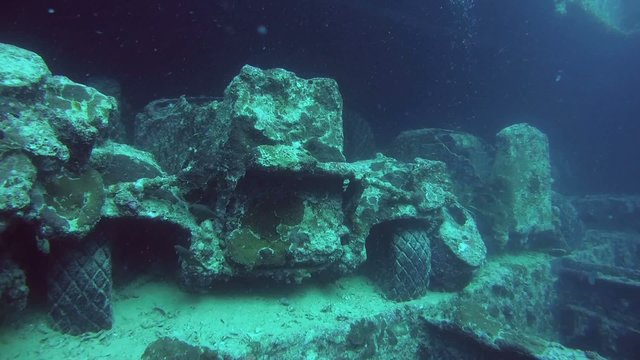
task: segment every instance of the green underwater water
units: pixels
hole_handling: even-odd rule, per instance
[[[637,359],[640,216],[637,149],[640,78],[639,5],[630,0],[552,0],[525,2],[468,0],[416,1],[218,1],[103,4],[76,2],[10,4],[0,18],[0,359]]]

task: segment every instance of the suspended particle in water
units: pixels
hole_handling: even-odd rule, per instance
[[[258,27],[257,25],[256,31],[258,34],[263,36],[268,34],[268,28],[264,25],[259,25]]]

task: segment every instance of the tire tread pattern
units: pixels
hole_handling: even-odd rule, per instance
[[[48,280],[48,298],[50,306],[50,316],[54,327],[60,331],[74,335],[78,335],[87,332],[95,332],[105,329],[110,329],[113,321],[111,300],[112,288],[112,274],[111,253],[108,243],[99,239],[86,239],[82,242],[72,247],[65,247],[56,257],[54,253]]]
[[[419,229],[404,229],[400,228],[393,233],[390,245],[390,275],[387,284],[387,295],[391,300],[403,301],[418,298],[426,293],[429,283],[429,277],[431,266],[431,254],[430,243],[426,231]]]

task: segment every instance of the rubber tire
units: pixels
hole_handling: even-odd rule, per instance
[[[113,321],[111,300],[112,290],[112,268],[110,247],[107,241],[98,237],[89,237],[78,243],[61,247],[52,252],[52,260],[48,280],[48,298],[50,306],[50,317],[54,328],[62,332],[74,335],[78,335],[87,332],[97,332],[112,327]]]
[[[431,253],[430,242],[426,231],[418,228],[399,228],[392,231],[388,251],[388,267],[385,272],[387,274],[384,286],[386,296],[390,299],[397,301],[405,301],[421,297],[426,293],[429,285],[431,266]]]

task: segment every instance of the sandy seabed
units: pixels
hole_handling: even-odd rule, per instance
[[[49,327],[46,311],[31,309],[18,321],[0,328],[0,359],[140,359],[147,346],[156,339],[166,336],[179,339],[194,345],[205,346],[231,354],[243,354],[254,342],[267,343],[302,334],[310,340],[324,331],[338,327],[348,327],[353,320],[374,315],[398,304],[384,299],[373,284],[366,277],[352,276],[324,284],[308,284],[303,286],[254,289],[241,288],[217,290],[210,294],[194,294],[183,291],[175,283],[148,278],[142,278],[114,290],[113,302],[114,324],[112,329],[80,336],[71,336],[59,333]]]

